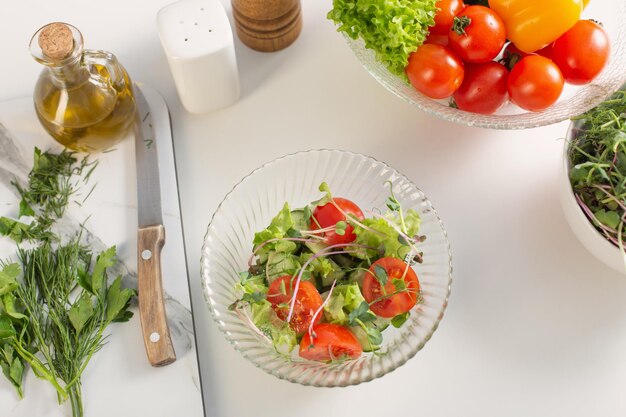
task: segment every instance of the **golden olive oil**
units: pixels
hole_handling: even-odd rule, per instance
[[[47,66],[42,72],[35,87],[34,102],[37,115],[42,125],[59,143],[72,150],[84,152],[96,152],[110,148],[126,136],[135,119],[135,105],[131,81],[127,73],[112,54],[99,51],[82,51],[82,37],[78,31],[69,25],[74,35],[73,43],[68,48],[67,56],[61,59],[50,59],[45,53],[45,49],[42,45],[42,53],[32,51],[33,47],[31,41],[31,50],[37,61]]]

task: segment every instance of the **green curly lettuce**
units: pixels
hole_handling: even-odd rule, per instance
[[[261,302],[251,304],[252,319],[257,328],[269,338],[270,338],[275,349],[279,354],[288,355],[298,343],[295,331],[291,329],[288,323],[280,319],[271,307],[271,303],[266,300],[259,301]]]
[[[421,221],[418,213],[413,210],[409,209],[401,217],[399,212],[390,212],[384,218],[367,218],[360,222],[368,228],[364,228],[358,225],[354,227],[354,232],[357,237],[355,243],[380,249],[385,252],[379,255],[387,257],[388,256],[394,257],[402,259],[407,256],[411,249],[406,240],[401,237],[396,229],[401,230],[408,237],[413,238],[417,235]],[[363,259],[369,258],[373,258],[377,256],[377,250],[369,249],[360,253],[354,255]]]
[[[337,31],[345,33],[353,39],[361,38],[365,43],[366,48],[374,50],[377,58],[382,63],[393,73],[406,79],[405,71],[409,55],[422,45],[428,35],[429,27],[434,26],[434,18],[437,10],[435,6],[436,0],[333,0],[333,9],[326,16],[338,25]]]
[[[342,325],[347,325],[350,313],[359,307],[360,304],[365,300],[361,293],[360,289],[357,283],[346,285],[338,285],[333,291],[329,300],[324,306],[324,317],[329,322]]]

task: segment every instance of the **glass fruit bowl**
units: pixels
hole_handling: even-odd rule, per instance
[[[580,114],[594,107],[620,88],[626,81],[626,1],[605,2],[597,0],[590,2],[583,14],[582,19],[595,19],[601,21],[611,41],[611,55],[605,70],[591,83],[584,86],[572,86],[567,84],[559,101],[544,111],[540,112],[528,112],[512,104],[508,103],[493,115],[482,115],[464,111],[450,107],[448,100],[433,100],[416,91],[413,87],[400,77],[393,74],[382,64],[376,60],[373,51],[365,48],[363,41],[345,37],[354,54],[369,73],[382,85],[398,97],[422,110],[447,120],[471,126],[499,129],[523,129],[544,126],[563,121]],[[606,13],[611,8],[616,9],[611,13]]]
[[[448,302],[452,277],[451,254],[447,237],[441,221],[428,199],[411,181],[386,164],[359,154],[334,150],[317,150],[293,154],[277,159],[258,168],[236,185],[218,207],[208,227],[202,250],[201,273],[203,288],[208,307],[219,328],[235,349],[256,366],[279,378],[306,385],[333,387],[354,385],[380,377],[402,365],[422,348],[437,328]],[[364,210],[386,209],[385,201],[389,195],[389,187],[384,184],[391,181],[397,199],[404,209],[413,209],[418,212],[422,220],[420,235],[426,235],[426,240],[418,246],[423,252],[424,262],[413,267],[420,280],[423,301],[414,307],[408,320],[399,330],[391,326],[383,332],[383,344],[377,353],[365,353],[358,359],[332,363],[313,362],[298,357],[297,353],[287,356],[278,353],[273,346],[242,313],[229,310],[229,306],[241,296],[235,292],[235,285],[240,279],[239,272],[247,270],[247,261],[251,254],[254,233],[265,228],[287,200],[291,207],[302,207],[321,197],[318,187],[325,180],[335,195],[349,198]]]

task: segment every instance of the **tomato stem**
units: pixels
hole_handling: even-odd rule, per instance
[[[462,35],[466,35],[467,36],[465,29],[470,25],[472,21],[470,17],[466,16],[462,16],[460,17],[458,16],[454,18],[453,22],[452,31],[453,31],[460,36]]]

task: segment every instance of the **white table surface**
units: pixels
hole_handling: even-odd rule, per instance
[[[394,415],[453,416],[622,416],[626,414],[626,305],[626,278],[599,263],[580,245],[564,220],[558,197],[559,161],[567,123],[526,131],[492,131],[455,125],[425,114],[391,95],[363,70],[325,15],[331,0],[303,0],[304,30],[296,43],[282,52],[264,55],[236,43],[243,92],[240,101],[228,109],[197,117],[183,111],[154,28],[156,11],[171,0],[111,0],[101,3],[62,0],[51,2],[24,0],[3,4],[0,34],[2,49],[0,100],[30,95],[40,68],[29,56],[27,45],[32,33],[43,24],[56,20],[69,21],[82,30],[87,48],[114,51],[134,79],[151,84],[164,95],[172,115],[188,259],[194,292],[193,301],[208,416],[369,416]],[[448,231],[453,252],[454,278],[450,303],[440,327],[422,351],[402,367],[383,378],[359,386],[340,389],[322,389],[305,387],[279,380],[255,368],[228,345],[207,313],[199,285],[199,258],[203,235],[214,209],[234,184],[257,166],[284,154],[312,148],[341,148],[363,153],[387,162],[418,183],[437,208]],[[608,14],[620,0],[604,0],[600,6]],[[119,405],[111,400],[111,410],[102,409],[97,415],[111,416]]]

